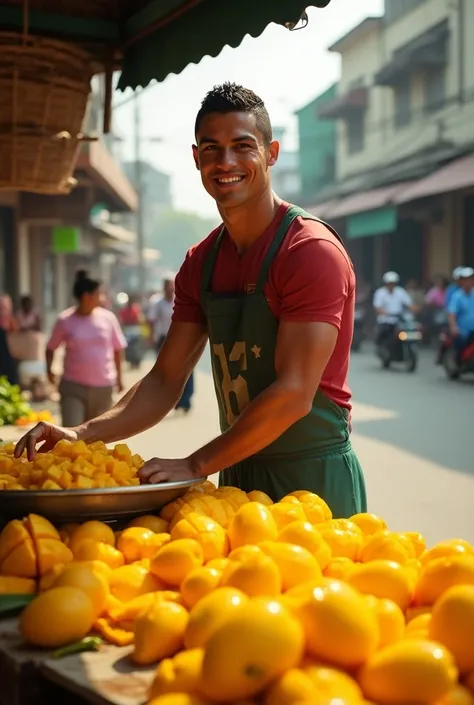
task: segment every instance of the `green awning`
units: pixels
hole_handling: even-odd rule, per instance
[[[394,232],[397,227],[397,209],[391,206],[358,213],[348,216],[346,222],[346,234],[349,239],[353,239],[384,234]]]
[[[34,35],[54,37],[82,45],[92,53],[99,69],[109,67],[113,59],[115,68],[123,70],[118,87],[122,90],[131,87],[145,86],[153,80],[163,81],[170,73],[179,74],[189,63],[197,63],[205,56],[217,56],[224,46],[238,47],[247,34],[257,38],[271,22],[291,27],[296,25],[308,6],[325,8],[331,0],[209,0],[120,0],[85,0],[75,3],[62,0],[49,0],[46,9],[44,0],[29,0],[27,18],[17,0],[0,0],[0,31],[23,31],[27,19],[27,31]]]
[[[154,79],[162,82],[170,73],[179,74],[189,63],[197,63],[206,55],[214,57],[218,55],[224,46],[238,47],[247,34],[257,38],[271,22],[283,25],[290,23],[296,24],[308,6],[325,7],[331,0],[317,0],[312,2],[307,0],[242,0],[235,2],[228,0],[202,0],[198,2],[180,2],[177,11],[183,12],[173,20],[166,21],[166,14],[162,14],[162,24],[155,29],[152,34],[137,41],[125,49],[122,72],[118,87],[121,91],[129,87],[145,86]],[[158,7],[167,3],[155,2],[148,5],[142,12],[142,20],[148,28],[152,24],[153,10],[157,15]],[[131,21],[139,19],[135,15],[129,23],[129,32]],[[139,29],[136,23],[133,28],[135,33]]]

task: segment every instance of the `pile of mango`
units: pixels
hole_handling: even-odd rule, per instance
[[[474,705],[474,546],[461,539],[451,539],[427,548],[420,533],[390,531],[381,517],[362,513],[347,519],[333,519],[329,508],[321,498],[308,492],[294,492],[275,504],[262,492],[245,493],[232,487],[218,488],[206,481],[163,509],[158,516],[143,516],[116,534],[105,524],[95,521],[55,528],[41,517],[30,516],[24,522],[11,522],[0,535],[0,591],[38,593],[20,615],[20,631],[27,643],[52,650],[95,633],[114,645],[129,646],[129,658],[138,666],[157,666],[149,696],[150,705],[311,705],[429,705]]]
[[[32,410],[27,414],[25,414],[16,419],[15,424],[17,426],[29,426],[43,421],[46,422],[50,422],[54,419],[52,413],[48,410],[36,411]]]
[[[137,454],[133,455],[127,444],[117,444],[112,451],[102,442],[87,444],[82,441],[71,442],[67,440],[62,440],[57,443],[52,451],[37,454],[33,461],[29,461],[24,453],[19,459],[14,457],[14,444],[8,444],[0,447],[0,490],[28,490],[33,491],[48,490],[89,489],[139,485],[138,471],[145,461]]]

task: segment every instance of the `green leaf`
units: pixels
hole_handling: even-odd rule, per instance
[[[35,598],[35,595],[25,594],[8,594],[6,595],[0,595],[0,616],[3,616],[12,614],[22,610]]]

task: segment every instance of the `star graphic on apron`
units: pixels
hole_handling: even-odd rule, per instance
[[[261,348],[256,345],[254,345],[251,349],[251,351],[254,355],[256,359],[261,357]]]

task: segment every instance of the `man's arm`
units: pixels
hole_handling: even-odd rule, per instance
[[[254,399],[227,431],[191,455],[190,462],[196,476],[207,476],[239,462],[260,451],[279,437],[292,425],[310,412],[313,400],[320,383],[325,368],[333,352],[339,332],[336,327],[327,323],[282,322],[279,328],[275,358],[276,374],[276,381]]]
[[[174,408],[180,397],[186,381],[203,353],[207,340],[207,331],[205,327],[190,323],[173,323],[163,346],[153,368],[145,377],[132,387],[126,395],[110,410],[99,417],[83,424],[76,429],[79,438],[88,443],[101,440],[107,443],[128,438],[152,427],[160,421]]]
[[[42,422],[36,426],[19,441],[14,452],[18,458],[26,447],[29,460],[33,458],[37,444],[43,442],[42,451],[51,449],[60,438],[68,438],[72,440],[83,440],[88,443],[100,440],[109,443],[128,438],[153,426],[166,416],[175,406],[180,397],[186,381],[201,356],[207,341],[207,330],[205,326],[191,323],[173,323],[171,327],[165,343],[152,370],[141,380],[131,388],[125,396],[108,412],[75,428],[65,430],[50,424]]]

